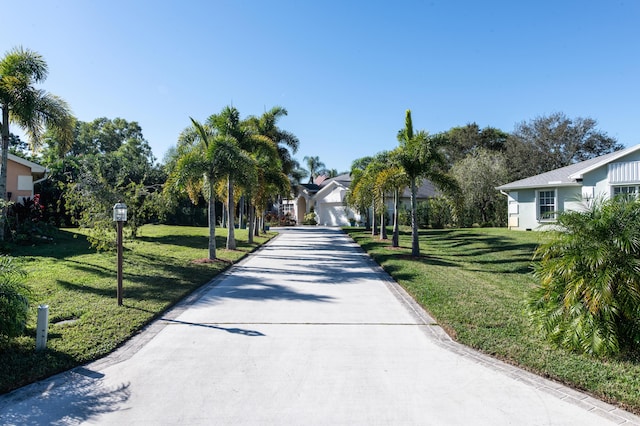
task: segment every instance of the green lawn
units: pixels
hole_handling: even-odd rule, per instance
[[[502,229],[422,230],[420,240],[422,257],[415,259],[410,256],[410,233],[401,234],[400,249],[390,248],[390,241],[380,241],[362,229],[346,228],[347,232],[427,310],[450,335],[460,342],[513,364],[588,392],[604,400],[621,406],[640,414],[640,353],[622,355],[615,359],[603,360],[576,354],[552,347],[538,336],[526,317],[523,302],[528,292],[535,284],[530,268],[532,255],[541,233],[512,231]]]
[[[254,245],[247,245],[247,230],[236,230],[237,251],[218,249],[218,256],[226,262],[206,263],[192,261],[207,257],[208,228],[147,225],[142,227],[136,240],[125,242],[123,270],[124,306],[118,307],[116,297],[116,253],[97,253],[91,249],[83,235],[76,230],[62,230],[52,244],[11,248],[11,255],[18,258],[28,273],[27,281],[32,291],[30,320],[25,336],[0,344],[0,394],[23,385],[103,356],[116,348],[162,312],[211,279],[229,265],[253,250],[275,234],[256,238]],[[38,304],[49,304],[50,323],[47,350],[40,353],[35,353],[35,323]],[[225,247],[226,229],[217,229],[217,247]]]

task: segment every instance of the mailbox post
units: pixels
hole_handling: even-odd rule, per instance
[[[113,208],[113,221],[115,221],[117,225],[117,239],[116,243],[117,247],[117,302],[119,306],[122,306],[122,295],[123,291],[122,286],[122,276],[123,254],[123,244],[122,240],[123,230],[123,224],[127,219],[127,206],[121,202],[117,202]]]

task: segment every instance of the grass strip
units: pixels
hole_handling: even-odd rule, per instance
[[[29,322],[24,336],[0,343],[0,393],[5,393],[19,387],[102,357],[115,349],[164,311],[271,238],[275,233],[255,238],[254,244],[247,244],[247,230],[236,230],[237,250],[217,249],[219,261],[211,263],[193,261],[207,257],[208,228],[146,225],[139,229],[139,238],[124,243],[123,282],[124,295],[123,306],[118,306],[116,298],[116,252],[97,253],[91,249],[84,235],[78,230],[61,230],[53,243],[26,247],[11,247],[11,255],[19,259],[28,274],[27,280],[32,292]],[[35,352],[37,308],[41,304],[49,305],[49,331],[46,351]],[[217,229],[217,247],[225,247],[226,229]]]
[[[426,309],[449,334],[461,343],[538,374],[559,381],[640,415],[640,351],[622,354],[615,358],[603,359],[577,354],[553,347],[539,336],[528,320],[524,308],[524,299],[536,283],[531,272],[532,256],[540,237],[540,233],[511,231],[504,229],[475,229],[425,230],[420,233],[421,258],[412,258],[410,232],[402,232],[400,239],[400,248],[392,248],[389,240],[381,241],[362,228],[345,228],[351,237]]]

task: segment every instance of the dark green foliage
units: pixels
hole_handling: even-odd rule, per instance
[[[19,268],[11,257],[7,256],[0,256],[0,338],[9,338],[19,336],[23,331],[27,320],[29,303],[28,298],[29,293],[27,287],[20,281],[25,277],[25,272]]]
[[[614,199],[593,201],[582,211],[570,211],[559,214],[556,229],[549,231],[548,239],[536,251],[535,258],[540,260],[535,269],[535,276],[541,281],[531,295],[528,306],[532,320],[547,337],[558,345],[580,352],[596,355],[608,355],[617,353],[622,349],[636,347],[640,342],[640,202],[634,199],[619,197]]]
[[[70,157],[54,162],[53,169],[63,191],[64,205],[59,207],[69,215],[73,223],[91,229],[90,241],[98,249],[108,249],[115,241],[112,217],[112,206],[118,201],[124,202],[128,208],[127,230],[134,238],[140,225],[153,221],[158,221],[163,212],[164,203],[160,193],[161,185],[166,181],[166,173],[156,164],[149,143],[144,139],[139,124],[118,118],[111,120],[101,118],[89,123],[78,122],[73,150],[83,154],[76,159]]]
[[[597,120],[579,117],[572,119],[559,112],[545,116],[541,116],[529,121],[518,124],[505,145],[505,152],[509,162],[509,181],[513,181],[535,175],[619,150],[625,148],[614,139],[604,132],[597,129]]]
[[[448,143],[445,151],[448,164],[450,167],[459,161],[481,149],[495,153],[504,152],[509,134],[493,127],[486,127],[482,130],[477,123],[471,123],[464,126],[454,127],[443,134],[443,137],[447,139]]]
[[[454,218],[452,212],[451,202],[445,197],[435,197],[424,201],[417,202],[417,219],[419,228],[424,229],[430,228],[439,229],[454,226]],[[411,213],[408,207],[402,206],[399,210],[399,221],[400,225],[407,226],[411,226]]]
[[[18,203],[10,203],[7,212],[8,235],[10,240],[20,244],[32,244],[46,242],[50,241],[57,230],[56,228],[44,220],[44,212],[45,208],[41,201],[40,195],[36,194],[33,198],[27,198]]]
[[[426,202],[429,215],[429,223],[432,228],[441,229],[447,227],[452,226],[454,221],[450,202],[445,197],[436,197],[430,199]]]

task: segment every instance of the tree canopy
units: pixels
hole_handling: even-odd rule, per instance
[[[566,166],[619,150],[624,148],[616,140],[597,128],[597,121],[591,118],[569,118],[563,113],[558,112],[545,116],[541,116],[529,121],[519,123],[515,128],[506,145],[507,156],[510,160],[511,178],[515,180],[535,175]]]

